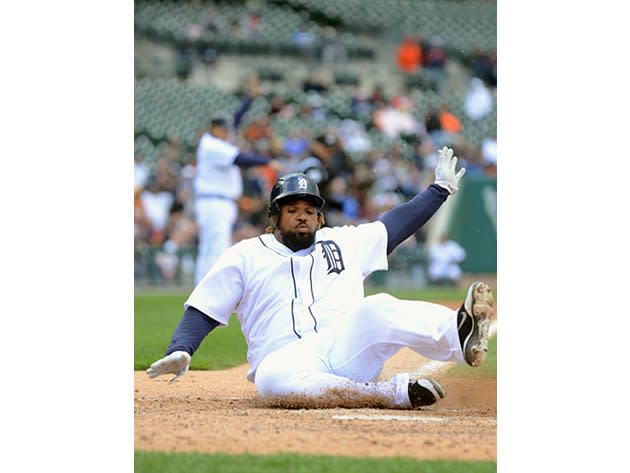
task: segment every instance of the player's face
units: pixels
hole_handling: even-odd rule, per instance
[[[305,200],[293,200],[281,206],[277,225],[276,234],[280,237],[283,244],[294,251],[310,247],[313,243],[318,225],[318,216],[317,209],[313,203]]]
[[[220,126],[215,126],[211,128],[211,133],[216,137],[223,140],[227,140],[229,136],[229,131],[226,127]]]

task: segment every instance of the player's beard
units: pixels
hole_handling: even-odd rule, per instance
[[[315,232],[299,233],[294,231],[288,230],[281,230],[282,239],[285,246],[289,247],[292,251],[296,251],[310,247],[314,243],[315,237]]]

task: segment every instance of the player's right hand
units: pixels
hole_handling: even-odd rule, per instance
[[[176,351],[153,363],[146,371],[150,379],[165,374],[176,374],[173,378],[169,380],[169,385],[179,377],[183,375],[188,371],[191,357],[187,352],[181,351]]]

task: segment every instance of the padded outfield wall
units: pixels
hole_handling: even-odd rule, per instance
[[[461,244],[467,252],[465,261],[461,265],[463,271],[470,273],[496,273],[497,267],[497,178],[481,175],[466,175],[463,180],[464,184],[458,193],[457,205],[450,216],[448,228],[449,237]]]

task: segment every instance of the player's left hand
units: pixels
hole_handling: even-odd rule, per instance
[[[187,352],[181,351],[176,351],[153,363],[146,371],[150,379],[165,374],[176,374],[173,378],[169,380],[169,384],[173,383],[177,378],[184,375],[188,371],[191,357]]]
[[[455,171],[458,158],[453,155],[453,150],[445,146],[438,151],[438,163],[435,169],[435,184],[436,184],[448,190],[451,195],[456,193],[459,189],[459,181],[465,173],[465,168],[461,168],[456,174]]]

